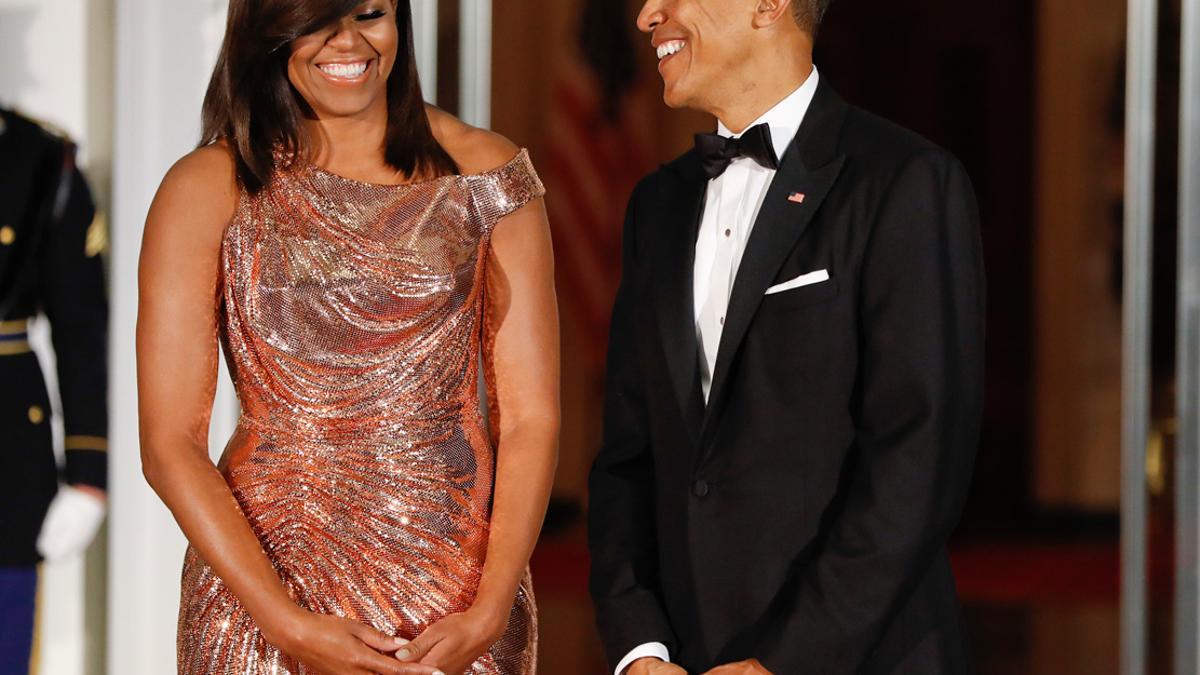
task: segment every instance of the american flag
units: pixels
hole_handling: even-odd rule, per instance
[[[553,86],[547,150],[547,202],[554,238],[564,318],[576,322],[577,341],[588,369],[597,374],[603,371],[609,315],[620,275],[621,234],[625,207],[634,185],[652,166],[648,131],[650,126],[642,108],[629,96],[637,77],[631,18],[624,3],[613,0],[584,0],[580,17],[578,53],[564,64]]]

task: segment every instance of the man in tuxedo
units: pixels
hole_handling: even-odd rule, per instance
[[[624,233],[623,276],[613,312],[606,389],[604,440],[590,477],[591,587],[602,637],[613,666],[629,675],[740,674],[964,673],[970,670],[946,543],[959,518],[972,472],[982,409],[984,282],[976,203],[964,169],[950,154],[915,135],[843,102],[812,65],[812,39],[830,0],[647,0],[637,21],[658,53],[667,105],[705,110],[719,119],[718,134],[697,136],[697,147],[644,179],[631,196]]]

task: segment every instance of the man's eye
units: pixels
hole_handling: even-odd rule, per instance
[[[357,15],[355,18],[358,21],[362,22],[375,20],[384,17],[387,13],[381,9],[377,9],[372,11]]]

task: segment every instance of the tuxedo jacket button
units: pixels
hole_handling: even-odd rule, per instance
[[[693,495],[699,498],[706,497],[709,493],[710,487],[706,480],[696,480],[692,487],[692,491]]]

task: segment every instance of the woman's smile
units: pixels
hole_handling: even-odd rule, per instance
[[[366,81],[371,73],[373,65],[378,61],[374,58],[349,61],[334,61],[315,64],[316,70],[329,82],[337,86],[357,85]]]

